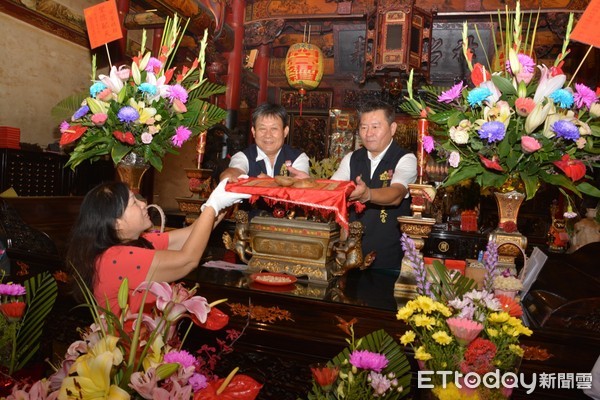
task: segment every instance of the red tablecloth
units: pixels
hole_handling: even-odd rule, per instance
[[[317,180],[315,188],[305,188],[283,187],[277,185],[273,178],[250,178],[234,183],[228,183],[226,187],[227,191],[252,195],[249,202],[253,203],[262,197],[269,205],[282,204],[286,206],[297,206],[307,210],[318,210],[326,217],[334,213],[335,219],[344,229],[348,229],[348,206],[353,205],[358,213],[364,209],[364,205],[358,202],[348,202],[347,197],[355,189],[355,183],[349,181]]]

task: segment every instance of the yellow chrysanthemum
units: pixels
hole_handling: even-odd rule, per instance
[[[509,350],[515,354],[520,357],[523,356],[524,352],[524,350],[520,346],[515,344],[511,344],[510,346],[509,344]]]
[[[447,345],[451,343],[453,339],[446,332],[442,331],[438,331],[433,334],[432,337],[436,342],[442,345]]]
[[[431,298],[424,296],[418,296],[415,300],[417,306],[424,314],[428,314],[434,311],[435,309],[433,300]]]
[[[401,320],[406,321],[413,315],[414,311],[412,308],[407,305],[398,310],[398,312],[396,316],[398,320]]]
[[[416,349],[415,354],[415,359],[423,361],[427,361],[433,358],[431,354],[426,351],[424,346],[420,346],[420,347]]]
[[[415,340],[416,336],[415,332],[411,330],[407,330],[400,338],[400,342],[404,345],[410,344],[411,343]]]
[[[423,327],[429,330],[433,329],[433,328],[436,323],[436,322],[435,318],[430,317],[423,314],[418,314],[413,317],[413,321],[416,327]]]
[[[469,394],[464,393],[459,390],[453,382],[447,384],[445,388],[440,386],[437,386],[432,390],[439,400],[478,400],[480,399],[477,393]]]
[[[488,316],[488,320],[492,323],[501,324],[505,323],[509,320],[510,316],[508,313],[504,312],[500,312],[498,313],[493,313]]]
[[[489,337],[497,337],[498,335],[498,330],[493,328],[487,328],[486,331]]]
[[[452,314],[451,310],[445,305],[441,303],[437,302],[435,303],[435,307],[439,313],[440,312],[444,317],[450,317]]]

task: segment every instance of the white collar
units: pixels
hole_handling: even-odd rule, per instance
[[[257,146],[257,156],[255,161],[257,161],[268,160],[270,164],[270,160],[268,156]],[[277,160],[277,158],[280,152],[281,152],[281,148],[277,153],[274,159]],[[271,166],[274,167],[274,165]]]
[[[376,156],[374,157],[370,154],[372,153],[368,151],[368,157],[371,162],[377,162],[381,161],[381,160],[391,145],[393,141],[393,137],[392,139],[385,149]]]

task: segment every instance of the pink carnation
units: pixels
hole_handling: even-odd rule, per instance
[[[530,136],[522,136],[521,140],[521,144],[522,150],[526,153],[532,153],[540,149],[541,148],[541,144],[534,138]]]
[[[388,365],[388,361],[385,355],[364,350],[355,350],[350,354],[349,361],[352,365],[358,368],[380,372]]]
[[[529,115],[534,109],[536,105],[535,101],[531,98],[520,98],[516,99],[515,104],[516,111],[518,115],[525,117]]]
[[[100,126],[104,125],[108,117],[108,115],[104,113],[100,113],[96,114],[93,114],[91,118],[92,121],[95,125]]]
[[[16,296],[25,295],[26,291],[25,287],[19,284],[0,284],[0,295],[12,296]]]
[[[172,140],[173,145],[177,147],[181,147],[184,142],[188,140],[192,133],[190,129],[184,126],[178,126],[180,127],[176,128],[175,135],[171,138]]]

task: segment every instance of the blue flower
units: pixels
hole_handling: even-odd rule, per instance
[[[100,82],[95,82],[90,88],[90,96],[94,98],[101,92],[107,88],[107,87],[104,83]]]
[[[142,83],[138,88],[139,91],[150,94],[151,95],[155,95],[157,92],[157,88],[155,85],[148,83]]]
[[[129,123],[133,122],[139,119],[139,115],[138,111],[134,108],[130,106],[125,106],[120,109],[117,115],[118,119],[122,122]]]
[[[506,129],[505,125],[501,122],[497,121],[491,121],[489,122],[485,122],[481,127],[478,132],[481,139],[487,139],[489,143],[499,141],[503,139],[505,135]]]
[[[571,122],[567,120],[558,120],[552,124],[551,129],[555,132],[557,137],[575,141],[579,139],[580,135],[579,130],[576,125]]]
[[[88,106],[86,105],[85,105],[81,107],[73,114],[72,119],[72,120],[76,120],[81,118],[87,114],[90,110]]]
[[[488,97],[492,95],[492,93],[489,89],[485,87],[480,87],[482,88],[476,88],[469,92],[467,98],[468,101],[470,106],[472,107],[476,105],[481,105],[482,102]]]
[[[561,108],[569,108],[573,105],[574,99],[573,94],[569,90],[563,89],[558,89],[548,96],[556,103],[558,103]]]

